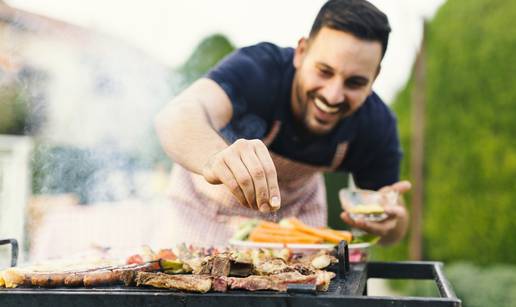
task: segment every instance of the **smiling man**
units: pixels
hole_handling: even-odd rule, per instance
[[[282,48],[270,43],[263,43],[239,49],[224,59],[204,77],[198,80],[185,90],[160,112],[156,120],[156,128],[164,149],[176,163],[172,172],[171,197],[174,213],[170,221],[175,227],[173,240],[217,245],[226,243],[233,231],[231,222],[238,217],[278,218],[296,216],[308,224],[320,226],[326,225],[327,215],[324,182],[321,173],[331,171],[344,171],[352,174],[357,185],[366,189],[392,189],[403,193],[411,187],[407,181],[399,182],[400,151],[395,118],[383,101],[372,91],[372,85],[380,70],[382,58],[386,51],[390,27],[386,16],[369,2],[361,0],[331,0],[324,4],[316,18],[308,37],[300,39],[297,48]],[[352,220],[345,211],[341,216],[344,222],[381,236],[384,243],[396,242],[405,234],[408,222],[407,212],[400,199],[399,205],[387,209],[388,218],[381,222]]]

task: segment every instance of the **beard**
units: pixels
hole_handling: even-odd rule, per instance
[[[333,108],[337,107],[338,109],[337,113],[342,117],[349,112],[351,108],[350,104],[346,101],[339,102],[338,104],[330,105],[325,97],[321,95],[315,90],[307,91],[305,92],[300,80],[296,79],[293,85],[294,87],[294,91],[296,108],[294,108],[297,112],[294,113],[294,117],[296,124],[296,130],[305,137],[307,138],[324,135],[330,132],[332,130],[322,131],[312,128],[311,121],[315,120],[322,125],[326,125],[330,123],[324,122],[315,116],[312,120],[309,110],[309,105],[314,103],[315,99],[317,99],[329,107]]]

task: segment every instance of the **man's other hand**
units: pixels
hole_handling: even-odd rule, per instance
[[[410,181],[400,181],[382,188],[378,191],[394,191],[398,192],[400,196],[395,206],[389,206],[384,208],[387,215],[387,218],[379,222],[367,221],[360,219],[352,219],[349,214],[349,212],[342,212],[340,216],[343,221],[352,227],[360,229],[372,234],[380,236],[381,238],[380,242],[384,244],[390,244],[398,241],[402,239],[407,231],[408,223],[408,213],[404,205],[401,195],[410,190],[411,186]]]

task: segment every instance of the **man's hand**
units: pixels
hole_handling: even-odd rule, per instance
[[[376,222],[361,220],[356,220],[352,219],[347,211],[341,213],[341,219],[352,227],[360,229],[372,234],[380,236],[381,238],[380,242],[384,244],[388,244],[396,242],[403,238],[407,230],[408,224],[408,214],[401,197],[402,194],[410,190],[411,186],[410,182],[406,181],[401,181],[388,186],[384,187],[378,191],[397,191],[400,195],[397,204],[393,206],[388,206],[384,208],[387,215],[386,219],[380,222]]]
[[[216,184],[224,184],[239,201],[243,205],[249,208],[259,210],[262,212],[269,212],[279,210],[281,202],[276,170],[274,164],[267,148],[263,142],[259,140],[250,140],[240,139],[228,147],[212,156],[203,167],[202,174],[209,183]]]

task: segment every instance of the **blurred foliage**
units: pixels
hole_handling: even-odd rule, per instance
[[[328,206],[328,225],[335,229],[348,229],[349,227],[341,220],[340,215],[342,211],[338,194],[340,189],[348,187],[348,173],[325,173],[324,175],[326,187],[327,200]]]
[[[236,49],[231,42],[223,35],[219,34],[214,34],[202,40],[188,59],[179,70],[179,72],[185,80],[186,86],[205,74],[209,69],[213,67],[223,58],[234,50]]]
[[[427,46],[425,156],[424,172],[425,176],[424,247],[425,258],[449,261],[463,259],[482,264],[496,262],[516,263],[516,224],[514,180],[516,176],[516,140],[513,136],[516,126],[516,108],[512,105],[516,99],[516,89],[513,84],[516,73],[516,27],[512,24],[516,17],[516,2],[500,0],[449,0],[441,8],[433,21],[429,24],[426,39]],[[393,105],[400,121],[400,131],[405,154],[403,177],[408,178],[410,115],[410,98],[413,86],[410,81]],[[396,258],[406,257],[401,248]]]
[[[33,68],[28,66],[22,66],[18,71],[7,73],[0,68],[0,134],[23,135],[34,135],[38,133],[45,119],[45,108],[44,106],[45,98],[44,92],[47,79],[47,75],[42,71]]]
[[[463,307],[503,306],[510,307],[516,307],[516,266],[512,265],[496,265],[485,267],[476,266],[470,263],[457,263],[445,268],[445,273],[455,290],[457,295],[463,302]]]
[[[27,123],[28,113],[25,93],[19,87],[11,86],[6,87],[2,86],[0,89],[0,134],[4,134],[21,135],[25,134],[25,130]]]
[[[495,306],[516,307],[516,266],[512,265],[494,265],[486,267],[480,267],[468,262],[458,262],[444,266],[444,273],[452,285],[457,295],[462,301],[464,307],[474,307]],[[414,296],[435,297],[439,296],[435,282],[424,282],[409,280],[390,281],[390,284],[395,290],[405,296]]]

